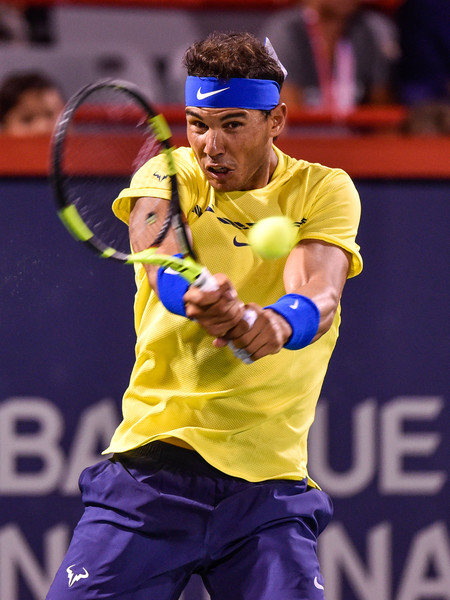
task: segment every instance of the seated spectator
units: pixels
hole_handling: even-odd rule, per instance
[[[412,135],[450,135],[450,103],[442,101],[428,101],[411,106],[403,128],[404,133]]]
[[[1,131],[13,135],[21,136],[25,135],[50,133],[53,129],[57,118],[64,106],[64,100],[61,92],[54,82],[42,74],[35,72],[18,72],[7,77],[3,82],[0,88],[0,121]]]
[[[0,43],[26,43],[29,38],[28,24],[24,16],[23,11],[16,7],[4,4],[0,4]]]
[[[0,43],[9,43],[25,45],[28,44],[49,44],[53,42],[52,19],[52,7],[44,6],[27,6],[26,3],[19,2],[8,4],[0,2]]]
[[[398,48],[395,25],[386,15],[360,7],[363,0],[302,0],[296,7],[281,12],[265,31],[289,74],[284,87],[283,99],[291,106],[313,107],[326,111],[344,113],[361,104],[381,104],[391,102],[393,97],[391,84],[395,65],[398,58]]]
[[[24,9],[24,18],[28,24],[29,34],[29,42],[32,44],[52,44],[55,40],[53,29],[52,14],[53,6],[29,5]]]

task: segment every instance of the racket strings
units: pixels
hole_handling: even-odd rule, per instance
[[[158,154],[161,150],[161,143],[152,135],[146,137],[134,160],[132,164],[132,174],[134,175],[149,159]]]
[[[64,180],[64,192],[70,203],[75,205],[85,224],[105,245],[124,253],[130,252],[128,227],[115,216],[112,210],[112,203],[123,189],[129,187],[130,177],[146,162],[161,151],[161,144],[154,135],[148,123],[151,115],[130,95],[111,87],[98,89],[85,98],[83,102],[76,108],[66,132],[62,149],[62,169]],[[158,218],[147,235],[156,239],[164,225],[167,229],[170,216],[166,209],[164,215]]]

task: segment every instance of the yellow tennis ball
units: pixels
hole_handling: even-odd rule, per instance
[[[252,247],[254,252],[264,259],[275,259],[288,255],[295,244],[297,232],[297,229],[291,219],[285,216],[273,216],[261,220],[253,225],[248,236],[249,242]]]

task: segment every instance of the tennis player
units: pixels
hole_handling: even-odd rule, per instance
[[[324,586],[316,553],[317,538],[332,516],[331,498],[307,475],[307,439],[327,366],[338,336],[341,296],[346,279],[359,273],[363,264],[355,240],[360,212],[359,198],[351,179],[343,171],[291,158],[272,145],[285,126],[287,107],[278,100],[285,75],[275,57],[250,34],[213,34],[187,49],[186,114],[189,145],[176,150],[182,207],[200,260],[215,275],[219,290],[208,292],[189,287],[178,274],[148,266],[136,267],[135,321],[137,334],[136,361],[123,401],[123,418],[107,450],[113,457],[85,470],[79,478],[85,510],[48,595],[48,600],[111,598],[123,600],[177,600],[193,572],[200,574],[213,600],[324,600]],[[143,166],[114,203],[115,214],[129,224],[133,250],[146,248],[145,219],[170,196],[163,159],[156,157]],[[253,223],[272,215],[288,215],[298,224],[297,244],[287,258],[266,261],[254,256],[246,238]],[[252,364],[243,363],[228,347],[230,340]],[[172,237],[162,244],[166,253],[176,249]]]

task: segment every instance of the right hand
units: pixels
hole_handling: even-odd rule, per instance
[[[196,321],[203,327],[208,334],[216,338],[221,338],[227,335],[228,332],[237,326],[242,319],[244,313],[245,307],[244,303],[239,299],[236,291],[233,285],[226,275],[217,273],[214,277],[218,285],[218,289],[213,291],[203,291],[195,286],[191,286],[186,293],[183,298],[185,305],[187,317]]]

